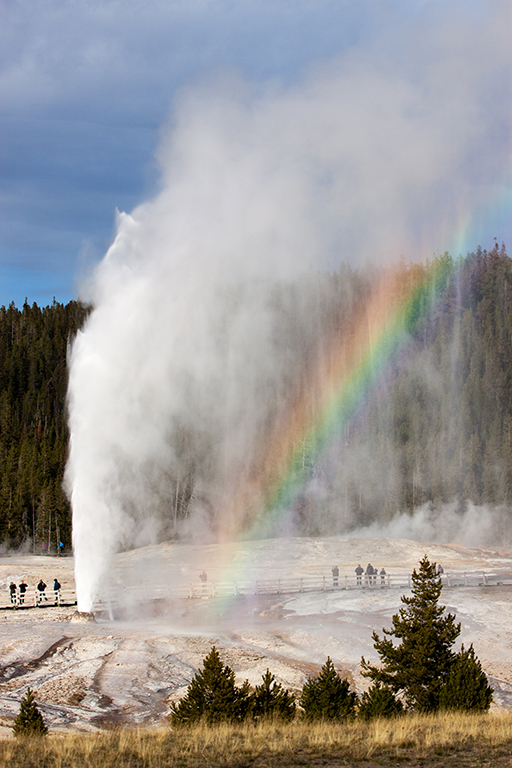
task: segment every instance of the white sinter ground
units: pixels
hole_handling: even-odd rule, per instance
[[[32,687],[47,723],[54,729],[94,729],[110,724],[160,723],[168,713],[170,701],[180,697],[213,644],[220,649],[223,660],[235,670],[239,682],[258,683],[268,666],[282,684],[298,691],[308,675],[316,674],[328,655],[349,676],[359,693],[366,685],[358,670],[361,654],[374,659],[371,631],[388,627],[405,589],[332,590],[331,567],[339,565],[341,585],[346,574],[353,580],[356,565],[369,563],[394,575],[410,574],[424,554],[443,565],[446,574],[483,571],[512,575],[512,548],[493,551],[385,538],[303,538],[199,546],[168,544],[134,550],[117,556],[110,583],[104,585],[104,606],[110,598],[114,619],[110,621],[108,609],[97,613],[95,624],[70,622],[74,608],[51,606],[21,610],[0,610],[0,726],[7,735],[27,686]],[[462,621],[461,643],[473,645],[495,689],[494,708],[512,708],[512,586],[473,587],[444,589],[441,601]],[[256,584],[257,580],[325,577],[327,590],[295,594],[176,598],[181,588],[186,595],[190,583],[198,584],[201,570],[208,574],[207,590],[215,583]],[[0,586],[7,597],[9,582],[24,579],[32,589],[41,577],[50,586],[56,576],[65,590],[73,585],[73,559],[14,555],[0,558]]]

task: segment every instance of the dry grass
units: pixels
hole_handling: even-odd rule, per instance
[[[512,714],[465,715],[453,713],[433,716],[405,716],[390,721],[380,720],[367,723],[356,721],[344,725],[295,723],[208,727],[203,725],[179,730],[124,730],[95,734],[76,734],[18,741],[8,740],[0,741],[0,765],[19,768],[132,768],[199,768],[227,766],[231,768],[289,766],[358,766],[362,768],[377,766],[446,766],[452,768],[475,766],[512,766]]]

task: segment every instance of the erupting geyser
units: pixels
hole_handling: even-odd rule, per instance
[[[318,272],[372,257],[384,265],[403,253],[408,257],[445,249],[468,216],[508,164],[491,162],[496,126],[501,119],[499,98],[492,118],[484,73],[490,61],[486,46],[458,45],[458,77],[453,79],[453,37],[434,38],[435,56],[421,57],[428,43],[423,29],[417,46],[408,35],[407,61],[385,69],[362,49],[316,68],[301,84],[280,90],[275,84],[263,95],[233,78],[182,93],[174,114],[173,129],[159,151],[163,178],[162,191],[152,201],[118,218],[116,239],[93,276],[88,297],[94,308],[70,352],[69,410],[70,450],[65,479],[72,506],[78,612],[89,614],[100,591],[108,599],[109,558],[121,548],[149,543],[171,534],[232,536],[260,502],[261,486],[273,476],[265,469],[269,434],[282,446],[283,470],[294,455],[278,432],[285,417],[295,425],[292,437],[306,458],[310,399],[322,408],[322,381],[334,391],[348,371],[314,348],[315,328],[308,323],[314,312]],[[325,489],[320,471],[307,491],[322,500]],[[323,378],[308,379],[310,359],[324,364]],[[301,339],[302,369],[292,358],[291,338]],[[345,490],[335,477],[328,491],[345,498]],[[340,503],[332,504],[331,515],[340,533]],[[501,44],[509,57],[510,45],[492,37],[493,58]],[[186,507],[185,522],[177,513]],[[277,503],[287,504],[284,492]]]

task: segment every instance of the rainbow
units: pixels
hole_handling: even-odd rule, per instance
[[[241,477],[226,509],[225,529],[229,540],[243,529],[250,538],[261,538],[274,528],[275,523],[288,513],[303,490],[307,477],[303,464],[307,445],[307,455],[320,457],[334,439],[338,439],[396,356],[429,315],[454,272],[454,261],[448,256],[437,258],[427,265],[413,264],[387,270],[381,274],[363,306],[357,309],[335,332],[326,352],[321,356],[315,370],[288,410],[265,438],[265,442],[253,467]]]

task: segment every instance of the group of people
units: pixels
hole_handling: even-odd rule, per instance
[[[11,581],[9,589],[10,593],[10,602],[14,605],[23,605],[25,602],[25,597],[28,587],[23,578],[18,586],[13,582]],[[49,600],[46,594],[47,585],[41,578],[36,587],[37,599],[39,603]],[[61,585],[56,577],[54,580],[53,589],[54,597],[56,604],[59,600]]]
[[[365,584],[369,586],[375,586],[377,583],[377,578],[380,574],[380,580],[381,586],[385,586],[386,580],[386,572],[383,566],[380,571],[369,562],[365,571],[359,562],[355,570],[356,576],[356,582],[358,586],[362,585],[363,573],[365,577]]]
[[[364,574],[365,584],[371,586],[377,584],[377,577],[380,576],[380,582],[383,587],[386,583],[386,578],[387,574],[383,566],[380,571],[369,563],[368,564],[365,570],[360,564],[355,568],[356,578],[356,582],[358,586],[362,586],[363,582],[363,576]],[[337,587],[339,584],[339,568],[336,564],[332,569],[333,587]]]
[[[380,577],[380,584],[383,588],[386,584],[387,573],[383,566],[380,571],[369,562],[365,570],[359,562],[355,570],[357,586],[363,586],[363,575],[364,577],[364,584],[367,586],[376,586],[379,575]],[[339,584],[339,568],[336,564],[332,569],[333,587],[337,587]],[[437,572],[440,577],[445,571],[444,570],[440,563],[437,567]]]

